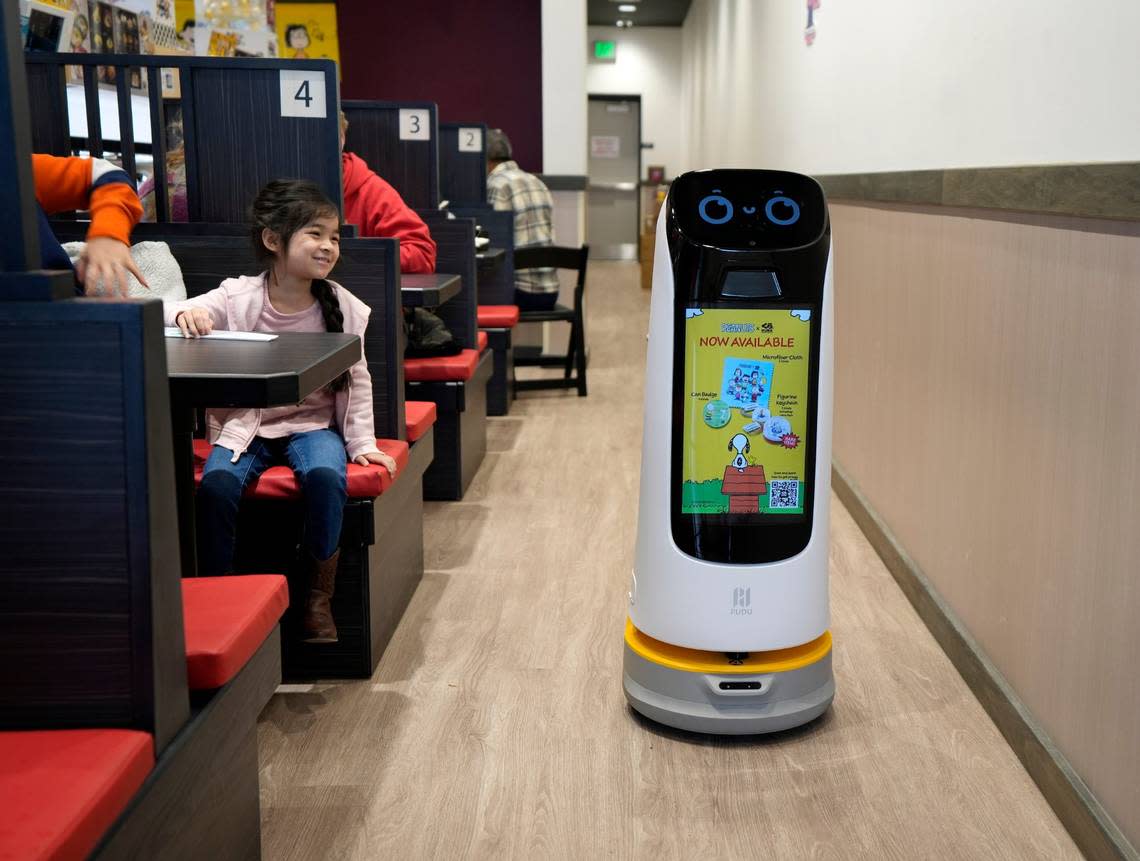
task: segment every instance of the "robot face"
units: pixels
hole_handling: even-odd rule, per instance
[[[687,173],[672,185],[670,196],[672,217],[686,237],[696,244],[724,249],[769,250],[798,248],[816,241],[826,230],[826,204],[823,193],[815,181],[807,177],[778,171],[753,171],[725,169]]]

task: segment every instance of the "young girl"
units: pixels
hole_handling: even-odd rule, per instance
[[[212,447],[198,493],[199,570],[206,575],[223,575],[231,570],[238,507],[244,488],[268,467],[286,462],[293,469],[303,492],[305,512],[304,550],[311,581],[304,617],[305,641],[325,644],[338,641],[329,601],[333,594],[346,493],[346,459],[362,465],[381,464],[394,476],[395,462],[375,447],[371,381],[363,354],[349,370],[297,406],[211,411],[206,418]],[[209,293],[166,307],[166,325],[177,325],[188,338],[207,334],[215,328],[267,332],[348,332],[363,337],[370,309],[345,289],[325,279],[339,258],[339,212],[312,182],[277,179],[260,191],[251,208],[253,250],[268,269],[260,275],[230,278]]]

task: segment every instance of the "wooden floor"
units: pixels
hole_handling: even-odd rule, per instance
[[[831,712],[806,729],[760,740],[690,736],[651,725],[628,710],[621,689],[622,633],[636,517],[648,295],[638,288],[636,263],[591,263],[589,293],[590,395],[527,393],[507,418],[491,419],[488,457],[463,503],[429,503],[426,530],[428,572],[372,681],[284,687],[260,720],[263,851],[267,859],[593,859],[598,858],[977,859],[1080,858],[1078,852],[996,730],[918,619],[843,507],[833,497],[831,586],[837,696]]]

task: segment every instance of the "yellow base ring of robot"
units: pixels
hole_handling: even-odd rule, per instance
[[[666,643],[648,636],[636,628],[628,616],[625,628],[625,640],[628,647],[643,658],[661,665],[684,671],[725,674],[744,674],[784,672],[814,664],[829,654],[832,647],[831,631],[826,631],[819,637],[803,645],[777,650],[746,653],[747,657],[736,663],[730,662],[727,653],[686,648]]]
[[[781,731],[809,722],[827,710],[835,694],[832,670],[832,639],[829,630],[808,643],[790,648],[741,655],[685,648],[659,641],[641,632],[627,619],[625,630],[623,688],[633,709],[657,722],[680,729],[719,734],[748,734]]]

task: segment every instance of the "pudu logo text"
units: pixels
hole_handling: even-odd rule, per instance
[[[729,615],[740,616],[752,614],[751,603],[751,588],[737,587],[733,589],[732,608]]]

